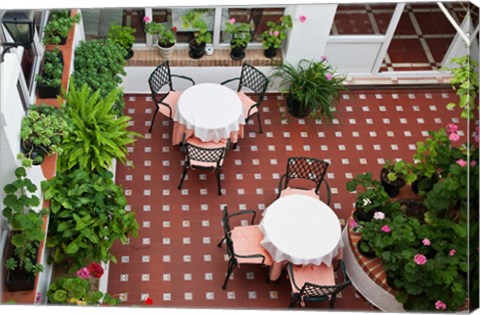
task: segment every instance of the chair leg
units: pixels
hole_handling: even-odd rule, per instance
[[[298,306],[298,305],[300,301],[300,299],[298,295],[297,294],[293,294],[290,301],[289,308],[292,308]]]
[[[183,173],[181,179],[181,180],[179,184],[178,189],[181,189],[182,185],[183,185],[184,179],[188,171],[188,167],[184,167]]]
[[[228,263],[228,268],[227,272],[226,277],[222,286],[222,289],[225,290],[227,286],[228,281],[236,266],[236,264],[230,259]]]
[[[223,237],[219,243],[216,245],[219,247],[221,247],[225,239],[225,237]]]
[[[330,309],[333,309],[335,305],[336,299],[336,295],[332,295],[334,296],[331,296],[329,305]]]
[[[217,185],[218,187],[218,195],[222,195],[221,189],[221,185],[220,172],[219,170],[216,170]]]
[[[151,134],[152,130],[156,116],[159,110],[158,111],[158,107],[157,109],[154,113],[151,123],[149,130],[149,134],[150,132]]]
[[[262,127],[260,113],[260,109],[257,113],[257,117],[259,128],[259,133],[262,134],[263,132]]]

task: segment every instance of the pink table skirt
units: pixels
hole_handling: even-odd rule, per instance
[[[172,143],[173,145],[177,145],[181,143],[183,136],[184,132],[186,135],[186,139],[190,138],[190,137],[194,136],[194,133],[192,129],[187,129],[186,126],[176,121],[174,121],[174,123],[172,135]],[[232,131],[230,134],[230,142],[233,143],[237,143],[239,137],[242,138],[244,137],[244,125],[240,123],[238,131]]]

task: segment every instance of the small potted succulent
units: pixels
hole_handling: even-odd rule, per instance
[[[264,55],[268,58],[274,58],[276,55],[278,50],[286,38],[286,34],[287,30],[291,29],[293,25],[292,23],[292,19],[290,15],[286,15],[282,17],[281,16],[279,24],[272,21],[267,22],[267,28],[260,36],[263,41]]]
[[[154,35],[156,39],[156,45],[159,49],[161,57],[165,59],[169,59],[172,54],[176,44],[175,32],[177,31],[176,27],[169,28],[164,24],[155,22],[150,20],[149,16],[144,17],[145,26],[145,30],[147,34]]]
[[[182,16],[182,27],[186,29],[193,29],[193,39],[189,42],[189,46],[190,50],[189,53],[190,57],[194,59],[198,59],[202,57],[205,53],[205,48],[207,43],[211,43],[212,39],[212,34],[208,30],[207,24],[203,20],[199,11],[191,10]]]
[[[127,26],[117,25],[119,24],[112,23],[109,31],[108,36],[111,40],[121,46],[125,51],[125,59],[127,60],[133,57],[134,53],[132,48],[135,41],[134,33],[135,35],[135,29]]]
[[[231,39],[230,44],[231,50],[230,57],[234,60],[242,60],[245,56],[245,52],[244,52],[252,38],[251,31],[251,27],[249,23],[244,23],[236,22],[235,18],[231,18],[230,20],[225,23],[225,32],[231,35]]]
[[[44,45],[64,45],[66,42],[69,33],[73,26],[81,21],[81,17],[78,13],[72,16],[70,10],[55,10],[50,13],[50,17],[47,23],[44,28],[44,34],[43,41]]]
[[[62,150],[61,146],[64,138],[68,133],[69,127],[64,118],[63,112],[56,107],[43,104],[38,105],[32,105],[29,109],[26,116],[23,117],[21,125],[20,136],[22,140],[22,146],[24,151],[25,157],[31,159],[35,165],[41,164],[47,154],[51,154],[60,153]]]
[[[61,88],[64,65],[63,53],[56,46],[54,50],[46,50],[44,56],[42,66],[39,74],[37,74],[35,78],[37,82],[37,88],[38,94],[40,98],[56,98],[60,93]]]

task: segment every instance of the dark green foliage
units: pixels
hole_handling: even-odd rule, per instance
[[[61,86],[63,71],[64,67],[61,55],[62,54],[57,47],[52,51],[45,51],[44,57],[44,61],[41,73],[36,76],[37,83],[43,85],[48,86],[53,88],[57,88]]]
[[[67,38],[70,31],[74,24],[79,23],[81,19],[81,15],[77,14],[71,17],[70,10],[57,10],[51,12],[50,18],[48,22],[44,28],[44,34],[43,41],[44,45],[52,44],[57,45],[61,43],[63,39]]]

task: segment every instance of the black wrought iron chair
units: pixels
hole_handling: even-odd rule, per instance
[[[290,263],[287,266],[288,276],[290,280],[292,288],[292,295],[289,307],[295,307],[299,305],[304,306],[304,302],[315,302],[330,301],[330,308],[334,308],[337,296],[344,289],[351,284],[351,283],[345,271],[345,266],[343,260],[339,260],[337,265],[334,269],[333,266],[329,268],[323,265],[323,266],[315,268],[297,266]],[[338,275],[342,282],[336,285],[334,271],[338,271],[340,268],[342,276]],[[316,279],[320,280],[324,279],[327,283],[312,283],[307,279]]]
[[[194,137],[186,139],[184,134],[182,142],[180,145],[181,150],[185,153],[185,158],[183,172],[178,188],[181,189],[186,175],[190,169],[199,170],[209,170],[215,173],[217,179],[218,195],[222,195],[220,178],[222,171],[222,167],[224,159],[228,151],[230,144],[230,140],[228,139],[224,142],[203,142],[199,139]]]
[[[227,206],[224,206],[222,217],[222,223],[224,231],[224,235],[220,242],[216,245],[220,248],[225,241],[227,253],[229,257],[227,273],[221,289],[225,290],[229,279],[234,270],[242,264],[257,264],[266,267],[271,266],[272,260],[268,252],[259,244],[263,238],[263,234],[257,225],[253,225],[257,213],[253,210],[246,210],[237,212],[232,214],[228,214]],[[250,225],[236,226],[231,230],[230,219],[242,215],[251,215]]]
[[[244,63],[241,72],[241,76],[227,80],[220,84],[224,85],[235,80],[239,80],[239,84],[237,89],[237,93],[241,100],[244,108],[245,123],[248,123],[249,119],[257,113],[257,117],[259,126],[259,133],[263,133],[262,129],[260,113],[260,106],[264,99],[266,90],[269,83],[268,79],[261,71],[246,63]],[[253,92],[248,95],[241,90],[245,88]]]
[[[182,92],[180,91],[174,90],[172,80],[173,77],[184,79],[190,81],[195,86],[195,81],[189,77],[181,75],[171,74],[168,60],[161,63],[151,74],[148,80],[149,85],[153,101],[155,102],[157,108],[154,113],[149,130],[151,133],[157,113],[159,112],[169,118],[173,120],[178,100]],[[162,88],[168,84],[169,90],[165,93],[159,93]]]
[[[281,176],[279,184],[277,198],[292,194],[304,194],[321,199],[325,200],[327,204],[330,204],[331,198],[331,190],[327,180],[324,178],[329,165],[329,163],[320,159],[305,157],[290,157],[287,161],[286,173]],[[326,189],[326,198],[321,198],[320,193],[320,189],[323,182]]]

